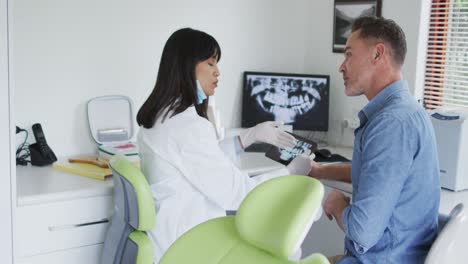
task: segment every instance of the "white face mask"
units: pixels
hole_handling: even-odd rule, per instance
[[[201,84],[200,84],[199,80],[196,80],[197,90],[197,104],[202,104],[203,102],[207,97],[202,88]]]

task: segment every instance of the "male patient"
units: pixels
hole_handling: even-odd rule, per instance
[[[378,17],[366,17],[356,20],[345,48],[345,58],[339,69],[343,76],[346,95],[351,96],[365,95],[370,102],[359,112],[360,127],[356,129],[352,163],[347,165],[314,165],[309,175],[321,179],[327,179],[351,182],[353,187],[352,202],[342,193],[336,190],[330,193],[324,203],[324,211],[331,221],[333,217],[345,234],[345,255],[330,257],[331,263],[423,263],[429,249],[436,235],[440,192],[439,171],[434,132],[427,114],[410,93],[407,82],[403,80],[401,70],[406,52],[406,42],[404,32],[394,21]]]

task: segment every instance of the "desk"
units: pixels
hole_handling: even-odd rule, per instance
[[[241,169],[249,174],[249,176],[253,176],[262,173],[284,167],[285,166],[266,157],[264,153],[252,152],[244,152],[240,157],[240,165]],[[336,153],[342,155],[347,158],[352,157],[352,149],[344,147],[327,147],[332,153]]]
[[[44,167],[22,166],[17,166],[16,172],[17,176],[17,206],[24,206],[59,201],[71,200],[90,197],[103,196],[112,196],[113,186],[112,180],[100,181],[85,177],[83,177],[53,169],[49,166]]]
[[[242,171],[246,172],[249,176],[253,176],[270,171],[282,168],[285,166],[281,164],[266,157],[264,153],[244,152],[240,157],[240,166]]]
[[[15,220],[15,262],[23,264],[69,263],[76,264],[87,263],[98,264],[108,224],[108,220],[112,214],[113,206],[112,194],[113,188],[112,180],[100,181],[52,169],[50,166],[46,167],[18,166],[16,171],[17,179],[17,204]]]
[[[15,239],[16,245],[15,258],[17,263],[26,264],[53,264],[57,263],[79,264],[83,263],[98,264],[108,223],[105,221],[110,218],[113,210],[112,192],[113,188],[112,180],[100,181],[55,170],[50,167],[45,167],[17,166],[17,204],[15,222],[16,235]],[[323,217],[314,224],[304,243],[303,251],[304,255],[316,252],[320,252],[327,255],[339,254],[343,247],[343,233],[337,228],[336,224]],[[262,153],[242,153],[241,158],[241,169],[251,175],[253,175],[283,167],[284,166],[271,160]],[[446,190],[442,190],[440,212],[446,214],[459,202],[468,203],[468,191],[454,193]],[[352,193],[352,188],[350,184],[330,181],[324,181],[326,194],[334,188],[340,189],[348,193]],[[352,148],[327,147],[334,153],[340,154],[348,158],[352,157]]]

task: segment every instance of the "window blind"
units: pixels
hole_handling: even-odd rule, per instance
[[[462,108],[468,109],[468,0],[432,0],[429,27],[424,90],[424,104],[427,109],[432,109],[441,107]]]

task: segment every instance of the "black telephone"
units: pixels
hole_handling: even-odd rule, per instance
[[[32,130],[36,141],[36,143],[30,145],[29,148],[31,156],[31,164],[37,166],[42,166],[51,164],[57,160],[57,159],[54,153],[47,143],[44,133],[40,124],[37,123],[32,126]]]

